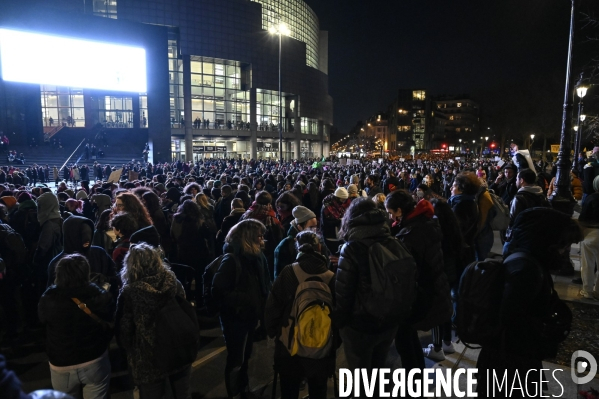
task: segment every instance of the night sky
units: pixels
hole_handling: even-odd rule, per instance
[[[388,1],[366,0],[306,0],[319,17],[321,29],[329,31],[329,89],[334,101],[334,125],[343,133],[348,132],[357,122],[387,108],[400,88],[425,88],[434,95],[467,93],[482,104],[482,125],[515,130],[546,129],[552,132],[559,130],[564,88],[571,2],[567,0],[392,0]],[[599,4],[598,0],[582,0],[577,18],[574,74],[578,74],[593,56],[597,56],[596,45],[585,39],[599,31],[597,27],[583,29],[583,13],[596,13]],[[532,113],[546,126],[536,127]],[[555,119],[541,115],[550,110]],[[543,107],[543,113],[535,109]]]

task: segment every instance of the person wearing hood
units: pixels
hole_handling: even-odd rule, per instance
[[[96,218],[93,208],[93,207],[88,197],[86,190],[82,189],[80,189],[76,194],[76,200],[78,201],[82,201],[83,204],[82,209],[82,214],[85,218],[86,217],[94,222],[95,222]]]
[[[16,232],[20,234],[28,250],[32,252],[35,248],[35,246],[40,237],[41,229],[37,219],[37,204],[29,192],[24,191],[17,194],[17,200],[18,206],[16,212],[14,212],[10,218],[9,224]]]
[[[395,221],[392,227],[392,231],[405,246],[415,259],[418,271],[418,283],[419,289],[410,323],[410,328],[399,329],[395,339],[396,348],[402,360],[402,366],[408,371],[415,368],[421,369],[425,368],[424,355],[434,360],[444,360],[446,353],[453,353],[455,349],[451,343],[438,348],[433,344],[422,350],[418,336],[417,330],[425,331],[438,327],[451,319],[453,309],[448,278],[444,269],[444,262],[442,248],[442,231],[438,221],[434,216],[434,208],[429,201],[423,200],[416,203],[411,194],[405,190],[397,190],[387,196],[385,204],[388,212]]]
[[[295,239],[298,234],[303,231],[316,229],[318,225],[315,213],[303,206],[295,206],[292,211],[293,220],[291,222],[288,231],[288,236],[279,243],[275,250],[274,263],[275,261],[275,271],[274,278],[276,279],[286,265],[292,264],[295,260],[297,255],[297,251],[295,247]],[[324,253],[329,253],[326,249]]]
[[[41,296],[47,285],[48,277],[47,273],[49,265],[54,257],[58,255],[63,249],[62,231],[63,227],[63,220],[60,213],[59,203],[57,197],[52,193],[44,193],[37,199],[37,219],[41,228],[41,234],[34,254],[33,261],[36,271],[35,275],[39,276],[39,293]],[[51,284],[54,280],[54,277],[52,277]]]
[[[496,337],[483,345],[477,360],[478,377],[477,390],[479,397],[487,397],[487,378],[491,370],[509,381],[515,381],[518,376],[526,375],[529,370],[540,370],[544,367],[542,360],[556,357],[559,344],[550,335],[544,334],[546,320],[552,318],[552,298],[553,284],[551,270],[560,266],[562,254],[573,244],[582,240],[582,234],[579,224],[568,215],[550,208],[533,208],[522,211],[514,222],[511,239],[504,247],[503,256],[506,260],[510,255],[521,252],[527,254],[504,264],[505,278],[499,312],[501,329],[497,331]],[[530,373],[522,385],[522,392],[537,392],[543,384],[543,373]],[[504,386],[495,397],[508,397],[509,387]]]
[[[536,185],[536,173],[527,167],[519,171],[516,178],[516,183],[518,190],[511,203],[510,208],[510,222],[506,236],[509,240],[511,228],[520,212],[535,207],[551,207],[546,197],[543,192],[542,188]]]
[[[274,252],[277,246],[283,238],[284,233],[280,221],[276,218],[276,214],[272,207],[272,196],[266,191],[261,191],[256,194],[256,199],[252,205],[242,216],[239,220],[255,219],[261,222],[266,228],[266,232],[264,238],[266,245],[264,250],[264,254],[268,262],[268,268],[270,273],[271,281],[274,277]]]
[[[218,270],[213,277],[212,295],[215,302],[219,305],[221,326],[227,349],[227,357],[225,369],[225,381],[228,397],[232,398],[240,394],[244,397],[249,390],[248,364],[253,348],[253,335],[259,320],[263,318],[265,302],[270,289],[270,279],[267,261],[263,253],[267,229],[261,222],[255,219],[249,219],[241,221],[230,230],[225,240],[224,250],[225,254]],[[263,195],[259,192],[258,199]]]
[[[98,220],[102,214],[106,209],[111,209],[112,205],[111,196],[104,194],[95,194],[91,196],[91,201],[94,206],[95,216],[95,220]]]
[[[111,257],[103,248],[91,245],[94,229],[92,221],[84,217],[78,216],[71,216],[64,221],[62,226],[63,246],[63,251],[54,258],[50,263],[48,267],[48,281],[47,286],[52,285],[55,279],[55,271],[56,265],[61,258],[69,254],[78,253],[86,257],[90,265],[90,270],[92,274],[92,280],[101,285],[107,282],[111,285],[111,289],[115,294],[118,290],[118,282],[115,265]]]
[[[371,198],[359,198],[352,201],[342,220],[340,234],[346,242],[341,249],[335,283],[335,308],[333,314],[333,319],[343,341],[345,354],[349,369],[364,368],[368,370],[384,367],[391,344],[398,330],[400,320],[389,317],[382,320],[373,316],[359,299],[372,290],[371,269],[368,247],[375,241],[393,253],[407,253],[390,233],[387,213],[379,209]],[[402,366],[407,368],[407,364],[402,357]],[[418,348],[422,357],[419,340]]]
[[[214,218],[217,228],[220,229],[224,219],[229,213],[231,208],[231,203],[234,198],[234,194],[230,185],[223,185],[220,190],[221,192],[221,196],[216,204],[214,208]]]
[[[239,222],[241,217],[245,212],[242,200],[239,198],[234,198],[231,204],[231,210],[229,215],[224,218],[221,228],[216,235],[216,247],[220,249],[220,253],[222,253],[222,248],[225,242],[225,239],[231,229]]]
[[[323,203],[321,211],[321,224],[322,234],[325,239],[325,242],[329,250],[333,254],[337,254],[339,251],[339,245],[343,243],[338,236],[338,232],[341,226],[341,222],[345,212],[351,203],[352,201],[348,200],[349,196],[347,189],[340,187],[335,190],[334,194],[329,195],[323,199]]]
[[[451,188],[451,192],[452,196],[448,199],[448,203],[452,208],[457,217],[464,242],[464,246],[462,256],[462,261],[464,266],[474,261],[476,257],[475,246],[475,240],[478,229],[479,211],[476,201],[476,196],[480,187],[480,182],[474,173],[468,172],[464,172],[457,174]]]

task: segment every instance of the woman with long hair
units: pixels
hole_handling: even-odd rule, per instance
[[[207,240],[211,258],[217,255],[222,255],[222,248],[218,248],[215,243],[216,237],[218,230],[214,216],[214,206],[209,202],[209,198],[204,193],[200,192],[195,196],[195,200],[200,209],[201,215],[204,221],[204,227],[207,232]]]
[[[118,298],[115,332],[119,346],[126,350],[128,366],[134,382],[138,386],[141,399],[163,397],[167,378],[176,399],[190,399],[189,384],[191,364],[178,367],[173,370],[167,369],[156,359],[156,347],[161,344],[157,339],[156,315],[166,304],[177,296],[185,298],[184,290],[169,267],[163,263],[158,250],[144,242],[131,246],[124,260],[124,266],[120,273],[123,285]]]
[[[302,204],[293,193],[289,191],[285,191],[277,199],[275,203],[276,210],[278,218],[281,223],[284,233],[288,233],[291,222],[294,218],[292,214],[292,210],[297,206]]]
[[[230,230],[225,240],[224,250],[225,254],[218,270],[215,274],[213,280],[212,294],[215,301],[220,306],[220,321],[227,349],[227,359],[225,369],[225,380],[228,396],[232,398],[239,394],[245,395],[249,389],[248,364],[253,348],[253,335],[259,320],[264,316],[264,306],[270,287],[270,281],[267,262],[263,252],[266,229],[262,223],[254,219],[247,219],[240,222]]]
[[[113,209],[113,216],[120,212],[126,212],[132,215],[136,220],[140,229],[147,227],[153,224],[151,217],[141,201],[137,196],[129,192],[122,192],[117,195]]]
[[[141,197],[143,205],[145,206],[160,236],[160,242],[165,254],[170,254],[172,248],[172,244],[170,236],[170,226],[169,226],[163,211],[160,205],[160,199],[156,193],[152,191],[146,191]]]

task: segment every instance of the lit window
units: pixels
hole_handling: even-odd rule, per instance
[[[413,91],[413,100],[420,101],[424,101],[426,97],[426,92],[422,90],[417,90],[419,91]]]
[[[452,114],[449,118],[449,120],[454,120],[454,116]]]
[[[457,103],[457,107],[461,107],[462,105],[462,103]]]

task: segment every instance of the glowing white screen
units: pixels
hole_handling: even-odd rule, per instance
[[[146,75],[146,60],[145,49],[120,45],[20,31],[0,29],[0,56],[3,80],[8,81],[100,89],[115,91],[147,92]]]

